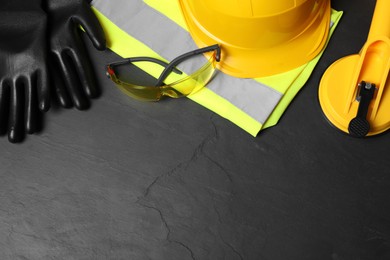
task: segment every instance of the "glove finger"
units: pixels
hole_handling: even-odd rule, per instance
[[[35,79],[37,85],[35,86],[37,90],[37,94],[39,103],[39,109],[44,112],[48,111],[50,107],[50,93],[49,82],[49,78],[48,74],[46,70],[41,70],[36,72],[36,75],[33,76],[36,77],[36,81]]]
[[[70,57],[71,53],[64,52],[60,55],[56,55],[57,59],[60,70],[62,74],[62,77],[65,83],[66,89],[74,105],[77,109],[82,110],[89,108],[89,101],[86,96],[83,92],[81,83],[78,76],[78,73],[72,58]]]
[[[64,80],[61,73],[60,74],[61,68],[59,65],[60,63],[60,58],[56,56],[57,55],[53,53],[50,57],[49,60],[49,67],[52,83],[54,86],[55,93],[53,94],[57,97],[58,101],[62,107],[66,108],[70,108],[74,105],[69,95],[65,85]]]
[[[96,98],[100,94],[98,89],[92,64],[90,60],[85,47],[81,40],[81,35],[78,35],[78,39],[80,40],[80,44],[74,46],[72,50],[68,51],[70,55],[78,73],[79,78],[84,90],[86,95],[91,98]]]
[[[9,108],[10,92],[10,85],[8,81],[7,80],[3,80],[1,81],[0,82],[0,135],[4,135],[7,133],[8,127]]]
[[[36,88],[32,79],[28,78],[24,80],[24,86],[26,90],[26,105],[25,128],[27,133],[30,134],[37,132],[38,126],[38,119],[39,113],[38,104],[38,100]]]
[[[101,50],[105,50],[106,48],[106,41],[105,37],[104,32],[97,18],[92,10],[90,6],[86,1],[82,1],[83,6],[82,10],[84,10],[79,14],[75,15],[73,18],[76,23],[82,26],[85,31],[96,49]]]
[[[23,84],[18,78],[11,87],[11,99],[9,119],[8,132],[8,138],[11,143],[21,142],[24,138],[23,127],[23,119],[24,101]]]

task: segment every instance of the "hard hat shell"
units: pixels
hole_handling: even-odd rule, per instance
[[[273,75],[290,70],[306,63],[316,56],[323,49],[328,37],[330,22],[330,0],[197,0],[178,0],[189,30],[198,47],[202,47],[218,43],[222,49],[222,59],[219,65],[219,69],[228,74],[237,77],[246,77],[253,78]]]

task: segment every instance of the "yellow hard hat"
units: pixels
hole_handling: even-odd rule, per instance
[[[222,58],[218,66],[224,73],[237,77],[247,77],[252,78],[273,75],[290,70],[306,63],[316,56],[323,49],[328,36],[330,24],[330,0],[196,0],[178,0],[189,30],[194,40],[199,47],[209,46],[218,43],[222,49]]]

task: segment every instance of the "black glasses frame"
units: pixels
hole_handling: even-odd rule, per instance
[[[164,69],[157,80],[155,86],[158,87],[164,85],[163,81],[167,78],[170,73],[173,72],[180,74],[182,74],[182,72],[176,68],[177,65],[186,60],[194,56],[212,51],[216,51],[215,58],[216,61],[219,62],[221,58],[221,50],[218,44],[194,50],[183,54],[177,57],[173,60],[171,62],[167,63],[158,59],[150,57],[137,57],[127,58],[121,61],[109,63],[107,66],[107,71],[112,70],[116,66],[123,65],[129,63],[135,62],[146,61],[153,62],[160,65],[164,67]]]

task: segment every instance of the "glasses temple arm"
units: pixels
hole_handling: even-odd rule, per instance
[[[218,44],[214,45],[195,50],[186,53],[179,56],[170,62],[168,66],[166,66],[164,70],[159,77],[155,86],[162,86],[163,82],[166,78],[175,68],[178,64],[187,59],[196,55],[212,51],[216,51],[216,61],[220,61],[221,52],[220,48]]]
[[[107,66],[112,68],[113,67],[115,66],[127,64],[127,63],[138,62],[146,61],[155,63],[160,65],[165,68],[164,70],[164,72],[166,68],[170,66],[170,63],[165,62],[155,58],[149,57],[135,57],[131,58],[128,58],[124,60],[116,62],[109,63]],[[183,72],[174,67],[170,70],[178,74],[182,74]]]

